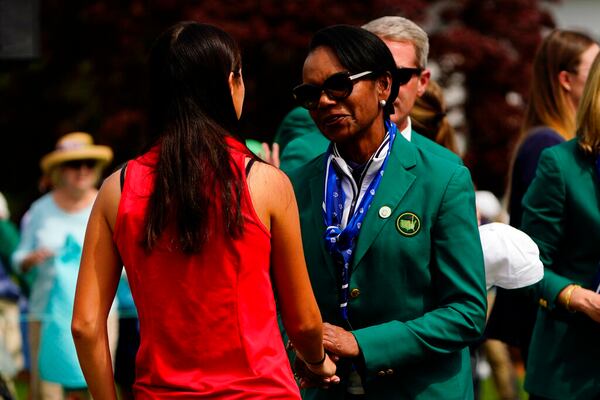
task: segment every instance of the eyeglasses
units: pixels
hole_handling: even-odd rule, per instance
[[[422,73],[423,69],[418,67],[414,68],[404,67],[398,67],[395,72],[395,77],[399,85],[404,85],[411,80],[413,76],[418,76]]]
[[[80,159],[76,160],[72,160],[62,163],[62,166],[66,168],[78,170],[82,168],[83,167],[85,167],[89,169],[93,169],[97,164],[97,160],[91,159]]]
[[[292,92],[294,97],[299,103],[303,107],[309,110],[313,110],[317,108],[323,91],[330,99],[338,101],[349,97],[352,92],[354,83],[359,79],[369,76],[374,71],[366,71],[352,75],[350,72],[346,71],[333,74],[325,80],[321,86],[309,84],[302,84],[294,88]]]

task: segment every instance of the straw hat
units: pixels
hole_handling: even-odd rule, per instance
[[[73,132],[63,136],[58,140],[54,151],[44,156],[40,162],[40,166],[45,175],[55,167],[67,161],[90,159],[97,160],[101,167],[107,164],[113,159],[113,152],[109,147],[101,145],[94,145],[92,137],[90,134],[83,132]]]

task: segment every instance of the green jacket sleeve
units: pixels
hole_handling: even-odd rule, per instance
[[[0,220],[0,257],[5,260],[8,261],[17,247],[19,242],[19,234],[17,229],[14,225],[10,220]]]
[[[552,309],[556,307],[556,301],[561,290],[573,282],[567,278],[557,273],[553,268],[556,258],[559,244],[563,236],[565,193],[565,180],[559,168],[559,161],[551,147],[542,153],[536,172],[536,175],[523,200],[522,230],[530,236],[538,245],[540,252],[540,258],[545,267],[543,280],[536,287],[536,291],[542,305]]]
[[[459,166],[447,185],[437,215],[432,217],[435,221],[431,234],[432,258],[429,266],[431,270],[432,282],[431,292],[437,305],[420,317],[405,322],[395,320],[353,331],[364,357],[367,375],[376,374],[380,369],[392,366],[400,367],[409,363],[423,361],[436,354],[445,354],[461,350],[469,344],[481,337],[485,324],[486,308],[486,296],[483,258],[477,225],[473,187],[467,167]]]

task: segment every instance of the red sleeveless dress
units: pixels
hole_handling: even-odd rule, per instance
[[[132,293],[139,315],[141,342],[136,361],[136,376],[134,391],[136,399],[300,399],[298,388],[294,380],[277,324],[275,303],[270,278],[270,233],[259,219],[253,207],[245,180],[242,202],[244,233],[238,240],[227,239],[223,233],[219,212],[210,226],[213,234],[201,253],[188,255],[170,249],[176,241],[172,229],[166,230],[154,250],[148,254],[140,245],[149,195],[153,187],[154,171],[159,149],[155,148],[128,164],[115,227],[114,238],[126,269]],[[233,163],[243,177],[244,162],[248,154],[246,148],[235,140],[227,138]]]

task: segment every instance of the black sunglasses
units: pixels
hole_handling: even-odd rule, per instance
[[[407,83],[411,80],[413,76],[418,76],[422,73],[423,69],[418,67],[414,68],[404,67],[398,67],[395,72],[395,77],[400,86]]]
[[[62,163],[62,167],[78,170],[82,168],[83,167],[85,167],[89,169],[93,169],[96,165],[97,164],[97,160],[91,159],[80,159],[76,160],[72,160],[68,161]]]
[[[333,74],[325,80],[321,86],[309,84],[302,84],[295,87],[292,92],[294,97],[299,103],[303,107],[310,110],[316,109],[319,103],[323,91],[330,99],[338,101],[347,98],[352,92],[354,83],[360,79],[369,76],[374,71],[366,71],[352,75],[347,71]]]

